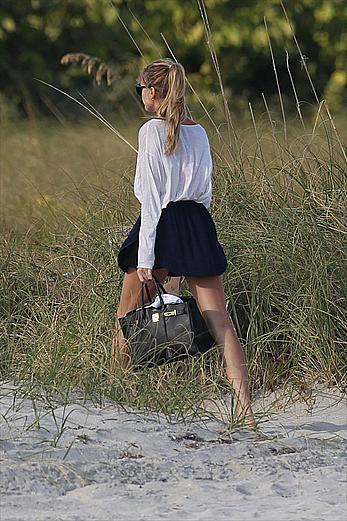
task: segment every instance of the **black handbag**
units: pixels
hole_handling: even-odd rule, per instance
[[[123,317],[118,318],[124,336],[127,341],[133,366],[135,369],[158,366],[165,363],[174,362],[192,356],[204,353],[215,345],[215,340],[210,334],[194,298],[190,296],[179,296],[183,303],[165,303],[162,296],[166,291],[153,273],[153,278],[160,301],[160,308],[150,307],[144,303],[144,287],[147,293],[150,304],[152,300],[146,282],[142,282],[141,295],[141,307],[130,311]]]

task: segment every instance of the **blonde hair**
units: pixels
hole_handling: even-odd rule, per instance
[[[171,154],[179,147],[179,137],[180,123],[186,119],[187,115],[187,111],[185,101],[185,71],[182,65],[168,58],[156,60],[147,65],[141,74],[139,78],[147,87],[153,87],[158,91],[162,101],[157,111],[157,115],[167,121],[167,140],[165,144],[165,154]]]

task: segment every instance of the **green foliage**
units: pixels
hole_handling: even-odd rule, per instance
[[[130,87],[133,83],[140,68],[150,60],[171,54],[161,36],[163,34],[178,60],[183,63],[191,79],[204,97],[213,96],[219,89],[216,73],[211,58],[203,21],[207,19],[201,2],[145,0],[113,1],[113,5],[107,0],[23,0],[19,2],[3,0],[0,7],[0,91],[14,99],[24,112],[30,115],[36,107],[47,110],[47,89],[34,82],[36,77],[66,88],[91,88],[91,81],[77,68],[65,69],[60,63],[60,57],[69,52],[82,52],[97,57],[113,66]],[[262,17],[266,17],[282,90],[289,98],[293,96],[287,69],[285,51],[289,53],[291,70],[301,101],[311,102],[313,98],[309,83],[279,0],[233,2],[222,0],[205,0],[206,10],[212,34],[209,42],[217,52],[226,93],[236,103],[238,99],[260,99],[262,91],[268,97],[276,93],[276,85],[270,59],[268,41]],[[346,104],[347,4],[339,0],[303,0],[299,2],[287,2],[286,8],[296,36],[302,48],[305,60],[320,97],[326,97],[333,109]],[[119,86],[123,100],[129,102],[129,93],[119,84],[114,86],[115,94]],[[138,48],[134,44],[123,25],[128,28]]]

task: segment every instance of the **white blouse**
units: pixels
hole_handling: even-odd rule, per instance
[[[139,232],[138,268],[153,268],[155,257],[154,250],[156,235],[156,228],[162,211],[171,201],[192,200],[204,204],[207,209],[210,205],[212,194],[212,162],[208,137],[204,128],[200,124],[180,126],[179,146],[174,153],[167,156],[164,152],[167,122],[163,119],[154,118],[145,122],[140,128],[138,134],[138,152],[134,185],[134,194],[141,204],[141,224]]]

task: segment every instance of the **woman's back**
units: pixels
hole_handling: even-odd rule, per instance
[[[134,187],[134,193],[141,203],[150,202],[157,191],[157,202],[163,210],[170,201],[191,200],[204,204],[206,208],[210,207],[212,192],[211,178],[212,170],[212,162],[208,137],[204,128],[199,124],[180,124],[179,145],[175,152],[168,154],[164,152],[167,133],[167,124],[165,120],[154,118],[142,124],[139,130],[139,137],[138,142],[139,146]]]

